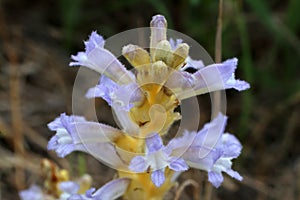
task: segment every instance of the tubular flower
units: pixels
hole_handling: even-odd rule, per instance
[[[49,195],[43,194],[43,193],[40,187],[36,185],[32,185],[29,189],[21,191],[19,194],[19,195],[21,199],[22,200],[37,200],[46,199],[46,200],[50,199]]]
[[[220,113],[212,122],[205,124],[204,128],[197,132],[192,132],[186,131],[183,136],[171,140],[167,146],[167,151],[171,152],[171,155],[181,156],[185,161],[190,168],[195,168],[207,171],[209,180],[215,187],[219,187],[223,181],[222,171],[228,174],[232,177],[240,181],[242,180],[242,177],[236,172],[231,169],[232,163],[232,159],[236,158],[240,155],[242,147],[240,143],[236,137],[228,133],[224,133],[224,129],[228,118]],[[213,138],[208,140],[207,137]]]
[[[118,198],[124,194],[130,182],[130,179],[126,178],[122,178],[120,179],[116,179],[111,181],[107,183],[99,189],[97,190],[94,189],[96,188],[92,188],[86,192],[87,193],[83,195],[81,194],[76,194],[72,193],[67,199],[68,200],[113,200]]]
[[[151,30],[149,51],[134,44],[129,44],[123,47],[122,54],[133,68],[130,72],[109,50],[105,49],[105,40],[97,32],[93,32],[85,43],[85,51],[79,52],[71,57],[70,66],[83,66],[91,69],[101,74],[98,84],[88,90],[86,94],[86,98],[103,98],[111,107],[120,129],[96,122],[88,121],[81,117],[63,114],[48,125],[49,129],[57,133],[48,142],[48,149],[56,151],[58,157],[63,157],[74,151],[82,151],[90,154],[117,170],[119,178],[109,183],[98,191],[90,190],[85,194],[75,194],[77,186],[73,185],[73,190],[68,190],[69,199],[95,199],[116,198],[121,195],[128,199],[162,199],[166,192],[172,187],[177,176],[190,167],[200,169],[208,172],[208,179],[215,187],[219,187],[223,180],[223,171],[239,181],[243,179],[237,172],[232,170],[232,159],[237,158],[241,152],[242,146],[236,137],[228,133],[224,133],[227,117],[221,113],[199,131],[184,131],[182,135],[170,140],[164,147],[162,138],[169,132],[170,128],[174,122],[181,119],[181,114],[175,110],[182,100],[198,95],[225,89],[245,90],[250,87],[248,83],[235,78],[238,60],[233,58],[220,63],[205,66],[201,60],[193,60],[189,55],[189,46],[181,39],[167,39],[167,20],[161,15],[155,15],[149,25]],[[101,196],[109,189],[113,192],[106,197]],[[188,69],[193,69],[194,73],[190,73]]]
[[[85,194],[78,194],[80,187],[78,183],[71,181],[61,182],[59,186],[62,192],[58,199],[44,192],[43,192],[41,188],[35,185],[31,186],[28,190],[24,190],[19,193],[21,200],[101,200],[113,200],[118,198],[124,194],[131,180],[125,178],[119,179],[113,180],[107,183],[96,191],[95,192],[95,188],[90,188],[92,189],[87,190]]]
[[[50,140],[48,144],[48,150],[55,150],[59,157],[64,157],[74,151],[80,151],[88,153],[108,164],[122,168],[127,167],[124,162],[124,159],[120,158],[116,149],[113,144],[114,141],[118,139],[126,136],[123,132],[117,129],[107,125],[95,122],[87,121],[82,117],[74,116],[68,116],[64,113],[59,117],[52,122],[47,125],[52,130],[57,132]],[[107,152],[104,155],[103,152]]]

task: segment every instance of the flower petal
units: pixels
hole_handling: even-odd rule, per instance
[[[130,182],[130,179],[126,178],[119,178],[121,179],[116,179],[109,182],[96,191],[95,192],[95,188],[92,188],[87,191],[85,195],[79,194],[74,194],[69,197],[68,200],[113,200],[118,198],[124,194]]]
[[[86,121],[84,117],[72,115],[73,116],[68,116],[64,113],[63,113],[59,116],[61,117],[58,117],[53,121],[48,124],[48,128],[52,131],[57,131],[57,129],[62,128],[66,128],[63,123],[63,121],[68,122],[84,122]]]
[[[76,194],[78,191],[80,187],[78,184],[72,181],[64,181],[66,182],[61,182],[59,185],[60,190],[64,192],[64,193],[71,194]]]
[[[86,94],[87,98],[101,97],[112,107],[114,116],[120,128],[125,132],[131,135],[138,135],[139,131],[139,126],[132,121],[128,111],[137,103],[141,101],[144,97],[137,84],[133,83],[126,85],[119,85],[106,76],[102,75],[98,85],[95,87],[90,89]]]
[[[209,174],[209,180],[215,187],[219,187],[223,180],[222,172],[226,173],[238,180],[242,180],[242,177],[236,172],[231,169],[232,165],[232,159],[238,157],[241,152],[242,147],[240,143],[236,137],[232,135],[227,133],[223,135],[227,119],[226,115],[220,114],[209,123],[205,124],[203,128],[198,133],[194,132],[190,132],[186,131],[183,136],[178,138],[172,139],[169,143],[166,148],[166,152],[170,155],[182,158],[190,167],[199,169],[207,171]]]
[[[202,151],[201,153],[202,153],[206,150],[199,149],[198,147],[192,148],[194,147],[190,148],[189,148],[183,156],[184,161],[185,160],[189,167],[207,171],[210,171],[212,168],[217,159],[220,157],[220,152],[219,152],[215,150],[209,150],[205,151],[207,152],[205,157],[199,157],[199,151]]]
[[[231,169],[227,169],[229,170],[226,170],[226,173],[231,176],[231,177],[236,179],[237,180],[242,181],[243,179],[243,177],[237,172]]]
[[[146,161],[144,157],[142,156],[137,156],[133,158],[130,163],[129,168],[131,170],[135,172],[145,172],[147,169],[149,165]]]
[[[170,152],[172,156],[180,157],[182,156],[186,159],[194,158],[193,159],[195,163],[195,160],[200,160],[208,155],[210,151],[214,149],[214,148],[220,141],[222,135],[224,131],[227,120],[226,116],[220,113],[210,122],[205,124],[201,130],[197,132],[191,132],[185,131],[182,137],[175,138],[170,141],[166,148],[168,152]]]
[[[224,132],[228,117],[224,115],[220,112],[210,123],[206,123],[203,128],[199,131],[192,145],[193,146],[199,146],[204,148],[203,151],[204,149],[203,155],[200,150],[199,154],[199,157],[205,157],[206,150],[205,149],[209,149],[211,150],[215,148],[218,143],[220,143],[222,135]]]
[[[100,143],[109,142],[123,134],[122,132],[117,129],[111,127],[106,125],[93,122],[76,122],[68,121],[71,117],[62,114],[60,118],[63,125],[62,127],[57,129],[56,134],[50,140],[48,144],[48,149],[56,151],[59,157],[63,157],[76,150],[81,151],[87,152],[91,147],[95,145],[99,145]]]
[[[89,98],[93,98],[100,97],[104,99],[110,106],[112,103],[111,93],[115,92],[119,87],[120,86],[106,76],[104,75],[102,75],[99,81],[99,85],[98,83],[94,88],[90,88],[86,94],[86,97]]]
[[[130,179],[126,178],[119,178],[121,179],[116,179],[111,181],[107,183],[95,192],[92,195],[93,199],[109,200],[113,200],[118,198],[124,194],[130,182]]]
[[[156,170],[151,173],[151,179],[154,184],[156,187],[160,187],[165,181],[165,179],[164,170],[160,169],[158,170]]]
[[[198,133],[194,131],[190,132],[186,130],[185,129],[182,136],[178,136],[170,140],[166,147],[165,148],[165,152],[169,155],[180,157],[181,157],[186,150],[190,147],[194,140],[197,134]]]
[[[231,88],[235,89],[239,91],[242,91],[250,88],[249,82],[248,84],[247,82],[236,79],[235,78],[234,73],[229,80],[228,78],[228,80],[225,84],[225,89],[231,89]]]
[[[174,158],[169,165],[169,168],[175,171],[184,171],[188,170],[188,166],[184,160],[185,159],[179,158]]]
[[[128,111],[133,107],[135,102],[136,103],[142,101],[143,97],[142,93],[139,88],[139,87],[136,83],[132,83],[127,85],[119,85],[104,75],[102,75],[98,85],[95,86],[97,87],[91,88],[89,89],[86,95],[87,98],[92,98],[99,97],[103,98],[112,108],[116,103],[118,107],[122,107],[124,110]]]
[[[19,197],[20,195],[21,200],[38,200],[45,199],[45,197],[40,187],[35,185],[32,185],[29,189],[25,190],[21,190],[23,191],[19,192]]]
[[[90,36],[88,41],[84,42],[86,51],[86,53],[88,53],[94,49],[97,48],[104,48],[105,41],[104,38],[95,31],[93,31]]]
[[[147,138],[146,139],[146,143],[148,151],[148,153],[152,153],[158,151],[162,148],[164,147],[163,144],[162,140],[160,135],[155,133],[155,134]]]
[[[218,188],[220,186],[224,179],[221,173],[217,172],[209,172],[208,175],[209,182],[211,182],[212,183],[214,187]]]
[[[222,156],[232,158],[236,158],[240,155],[242,148],[242,146],[238,139],[233,135],[228,133],[226,133],[222,135],[222,140],[224,155]]]

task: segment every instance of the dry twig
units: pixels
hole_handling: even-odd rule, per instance
[[[21,112],[20,86],[20,71],[18,67],[18,56],[16,50],[12,48],[7,27],[3,10],[1,8],[0,21],[0,28],[1,26],[0,36],[2,37],[4,50],[6,53],[10,64],[9,67],[10,72],[9,75],[9,89],[10,87],[9,96],[10,100],[11,120],[11,128],[13,135],[13,145],[16,155],[23,157],[25,156],[25,150],[23,144],[23,139],[22,124],[23,124]],[[23,189],[25,185],[25,176],[23,168],[16,167],[15,180],[15,184],[17,189]]]
[[[198,183],[195,181],[191,179],[187,179],[189,180],[184,181],[176,192],[174,200],[179,200],[182,193],[185,188],[190,185],[194,187],[193,199],[195,200],[199,200],[200,192],[199,193],[199,188],[200,188]]]

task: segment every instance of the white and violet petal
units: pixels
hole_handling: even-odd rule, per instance
[[[164,169],[158,169],[151,173],[151,179],[154,184],[156,187],[160,187],[165,181]]]
[[[147,169],[149,165],[145,157],[141,156],[137,156],[133,158],[130,163],[129,168],[131,170],[135,172],[145,172]]]
[[[173,91],[179,99],[184,99],[201,94],[202,94],[219,90],[234,88],[240,91],[250,88],[249,84],[243,81],[237,80],[234,77],[234,73],[236,69],[237,63],[237,58],[232,58],[234,59],[229,59],[222,63],[214,64],[204,67],[199,66],[199,70],[192,74],[184,71],[176,71],[171,74],[168,81],[166,83],[166,87]]]
[[[169,155],[169,152],[163,144],[161,137],[157,134],[154,134],[146,139],[146,156],[136,156],[131,160],[130,169],[135,172],[145,172],[150,166],[151,172],[151,179],[154,184],[159,187],[164,183],[165,179],[164,171],[165,171],[166,166],[175,171],[184,171],[188,169],[188,166],[185,161],[181,158]]]
[[[39,200],[47,198],[45,197],[47,196],[43,194],[42,190],[39,186],[35,185],[32,185],[29,189],[20,191],[19,194],[19,198],[20,196],[21,200]]]
[[[72,55],[71,57],[74,61],[69,64],[71,66],[84,66],[96,71],[107,76],[116,82],[123,84],[127,84],[135,81],[134,75],[124,67],[118,59],[109,51],[104,48],[104,41],[102,37],[95,32],[93,32],[90,37],[88,41],[85,42],[86,50],[85,52],[78,52],[77,55]]]
[[[73,116],[69,116],[62,114],[59,119],[61,122],[62,126],[56,129],[56,133],[50,140],[48,144],[48,149],[56,151],[57,155],[60,157],[64,157],[74,151],[80,151],[88,153],[92,155],[103,162],[111,166],[116,167],[126,167],[122,160],[119,156],[117,151],[112,142],[117,138],[123,135],[123,132],[115,128],[102,124],[95,122],[91,122],[87,121],[83,122],[75,122],[71,120]],[[57,120],[56,118],[55,124],[59,124]],[[103,152],[107,152],[104,155]]]
[[[217,117],[212,120],[211,122],[204,125],[203,129],[197,132],[190,132],[186,131],[183,136],[178,138],[172,139],[169,143],[166,148],[169,153],[174,156],[181,157],[190,167],[199,169],[204,170],[208,172],[209,180],[215,187],[219,187],[223,180],[222,171],[228,174],[232,177],[238,180],[242,180],[242,178],[237,172],[232,170],[232,160],[240,155],[242,146],[236,137],[228,133],[224,134],[224,131],[227,120],[226,116],[220,113]]]
[[[130,179],[126,178],[119,178],[121,179],[116,179],[111,181],[107,183],[91,195],[96,199],[107,200],[111,200],[116,199],[123,195],[125,192],[130,183]]]
[[[96,192],[94,188],[93,188],[87,191],[85,195],[81,195],[77,194],[72,195],[68,200],[113,200],[118,198],[122,196],[126,191],[130,183],[130,179],[126,178],[119,178],[121,179],[116,179],[111,181],[107,183],[99,189]]]

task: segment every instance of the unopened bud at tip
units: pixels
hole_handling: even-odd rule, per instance
[[[167,22],[164,16],[162,15],[155,15],[154,17],[153,15],[150,25],[151,27],[164,28],[168,27],[167,26]]]

